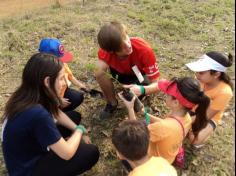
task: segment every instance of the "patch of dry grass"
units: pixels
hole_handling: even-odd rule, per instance
[[[0,22],[0,73],[1,79],[0,102],[0,116],[3,112],[3,107],[9,96],[19,84],[22,71],[24,65],[30,56],[37,51],[38,44],[41,38],[48,37],[56,37],[62,40],[66,48],[74,53],[75,58],[70,65],[75,75],[92,87],[99,88],[90,69],[97,59],[97,53],[98,47],[96,41],[96,35],[101,25],[111,20],[118,19],[127,25],[130,30],[130,36],[138,36],[143,38],[150,42],[154,49],[158,59],[161,73],[163,78],[170,78],[174,76],[187,75],[191,73],[184,67],[184,63],[188,62],[203,53],[210,50],[216,50],[234,53],[234,36],[235,32],[234,23],[234,0],[210,0],[206,1],[196,0],[121,0],[114,1],[106,0],[87,0],[83,6],[81,0],[75,0],[61,6],[54,4],[42,9],[36,9],[31,12],[22,13],[22,15],[12,17],[2,18]],[[234,175],[234,129],[235,125],[234,114],[234,102],[233,100],[225,115],[224,124],[218,127],[216,131],[208,142],[207,146],[198,152],[187,149],[188,159],[188,169],[181,172],[190,176]],[[98,117],[99,112],[105,104],[105,101],[100,99],[87,97],[84,102],[77,110],[81,112],[83,116],[83,121],[91,130],[91,135],[93,142],[99,146],[101,153],[101,157],[97,165],[90,171],[83,175],[90,176],[94,175],[101,176],[120,176],[125,175],[122,167],[116,157],[110,139],[112,128],[125,118],[126,112],[121,103],[120,109],[111,120],[101,121]],[[149,105],[155,113],[159,112],[161,116],[166,112],[161,95],[152,95],[145,103]],[[5,175],[5,171],[3,159],[1,154],[0,161],[0,175]],[[234,68],[232,67],[229,71],[234,81]]]

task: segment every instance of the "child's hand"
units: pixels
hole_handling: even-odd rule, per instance
[[[124,88],[129,88],[136,96],[140,96],[141,95],[140,86],[135,84],[130,84],[132,85],[123,85]]]
[[[128,110],[135,108],[134,107],[134,102],[136,98],[136,96],[133,97],[131,101],[128,101],[123,97],[122,92],[119,92],[118,94],[119,98],[123,101]]]
[[[90,140],[89,136],[85,135],[82,136],[83,141],[87,144],[91,144],[91,140]]]
[[[67,107],[72,103],[68,101],[70,100],[66,98],[61,98],[61,103],[60,107],[63,108]]]
[[[80,82],[80,86],[79,84],[80,88],[82,88],[87,89],[86,85],[84,83]]]
[[[145,111],[145,109],[144,104],[141,110],[141,113],[144,113]]]

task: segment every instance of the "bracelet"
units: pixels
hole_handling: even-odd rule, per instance
[[[150,117],[147,112],[147,108],[144,108],[144,115],[146,123],[148,126],[150,123]]]
[[[80,130],[82,133],[82,134],[87,132],[86,128],[82,125],[77,125],[76,128],[76,130]]]
[[[141,85],[139,86],[141,94],[141,95],[145,95],[145,89],[143,85]]]

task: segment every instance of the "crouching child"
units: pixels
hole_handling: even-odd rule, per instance
[[[170,165],[168,161],[161,157],[149,157],[147,153],[149,145],[149,132],[147,127],[144,122],[133,120],[127,120],[120,123],[119,126],[114,129],[112,133],[112,142],[115,147],[117,154],[118,158],[122,160],[126,167],[130,172],[128,176],[145,176],[143,175],[152,176],[177,176],[177,173],[173,166]]]

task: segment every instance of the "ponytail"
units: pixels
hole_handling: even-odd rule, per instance
[[[199,132],[206,127],[208,122],[207,111],[208,107],[210,103],[210,99],[203,93],[205,92],[200,92],[199,95],[198,101],[195,102],[198,104],[196,111],[195,109],[195,113],[196,117],[194,123],[192,125],[192,131],[195,137],[197,137]]]
[[[210,102],[210,101],[209,97],[206,96],[204,92],[202,92],[198,80],[188,77],[183,77],[185,78],[176,79],[175,81],[177,84],[178,89],[184,98],[185,98],[189,101],[197,105],[198,106],[195,112],[196,116],[196,118],[193,124],[192,125],[192,130],[195,137],[197,137],[198,133],[203,129],[205,128],[208,122],[207,114],[207,110],[209,106]],[[191,111],[191,109],[186,109],[189,111]]]

